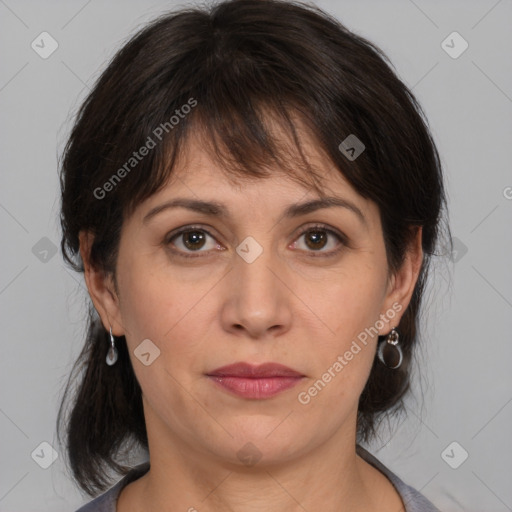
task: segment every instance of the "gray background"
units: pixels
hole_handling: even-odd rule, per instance
[[[449,265],[439,263],[435,281],[431,282],[423,323],[426,342],[419,353],[414,394],[408,399],[408,419],[383,427],[381,438],[368,448],[405,481],[420,490],[443,511],[512,511],[512,403],[511,355],[512,269],[510,258],[512,243],[512,174],[510,170],[512,131],[512,72],[510,64],[512,8],[510,0],[430,2],[415,0],[360,2],[348,1],[317,1],[354,31],[378,44],[391,59],[400,77],[414,90],[426,113],[445,168],[452,228],[457,250]],[[0,401],[0,511],[70,511],[89,500],[74,487],[66,472],[61,454],[48,469],[42,469],[30,455],[45,440],[59,452],[55,437],[56,411],[66,379],[83,341],[86,297],[82,279],[64,267],[60,253],[50,250],[59,245],[57,160],[67,136],[72,115],[107,61],[127,37],[151,18],[177,3],[171,2],[28,1],[0,0],[1,67],[0,71],[1,149],[0,221],[2,237],[0,288],[2,343]],[[42,59],[30,46],[42,31],[48,31],[60,46],[48,59]],[[455,60],[446,53],[440,43],[455,30],[470,44],[467,50]],[[461,463],[464,449],[470,455],[456,470],[449,466]]]

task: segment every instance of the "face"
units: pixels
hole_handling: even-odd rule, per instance
[[[194,453],[240,464],[245,454],[269,462],[285,461],[301,456],[335,437],[351,439],[355,436],[357,405],[375,355],[377,334],[384,335],[397,325],[409,301],[417,275],[419,256],[395,275],[389,274],[379,212],[375,204],[361,197],[335,169],[309,144],[304,144],[311,162],[325,169],[323,185],[328,196],[338,198],[338,204],[316,209],[288,209],[319,198],[314,192],[278,172],[270,177],[237,184],[229,182],[198,144],[191,140],[187,157],[166,186],[141,204],[123,226],[117,264],[118,297],[107,282],[103,288],[88,274],[89,289],[107,330],[112,323],[114,334],[126,336],[132,364],[143,393],[145,417],[151,447],[180,446]],[[272,362],[296,371],[297,377],[276,376],[257,379],[213,376],[218,368],[241,362],[256,365]],[[168,206],[177,199],[220,203],[222,213],[179,206]]]

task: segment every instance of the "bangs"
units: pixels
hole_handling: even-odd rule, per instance
[[[127,194],[132,199],[126,202],[125,214],[129,216],[140,203],[163,188],[173,177],[177,168],[182,168],[188,173],[187,160],[190,155],[190,143],[193,139],[196,144],[221,171],[223,177],[232,185],[237,186],[259,179],[275,176],[284,176],[310,190],[314,190],[320,197],[325,193],[321,184],[327,169],[335,166],[316,137],[307,110],[279,101],[266,101],[241,94],[226,96],[211,87],[201,98],[193,111],[162,139],[161,148],[156,154],[151,166],[132,183],[133,190]],[[327,165],[319,167],[308,158],[312,153],[320,154]],[[226,83],[217,83],[218,89],[226,88]]]
[[[137,175],[122,202],[128,215],[136,205],[156,192],[171,178],[178,161],[183,159],[188,143],[193,137],[230,182],[248,181],[281,173],[321,195],[320,181],[326,170],[317,168],[308,160],[304,145],[310,145],[314,152],[326,157],[325,162],[340,173],[339,136],[352,131],[349,115],[347,126],[340,126],[339,113],[333,110],[332,96],[338,82],[328,75],[328,70],[306,64],[296,48],[287,49],[291,54],[284,53],[274,33],[259,32],[263,27],[247,26],[242,34],[207,30],[204,41],[198,42],[175,63],[164,62],[148,68],[146,80],[133,88],[134,112],[126,119],[132,127],[131,135],[138,132],[140,141],[145,140],[157,126],[164,124],[192,98],[196,105],[163,135],[156,151]],[[359,164],[342,162],[347,168]],[[328,83],[320,83],[325,73]]]

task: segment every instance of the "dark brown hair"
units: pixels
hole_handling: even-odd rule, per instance
[[[319,9],[305,4],[272,0],[236,0],[219,3],[209,8],[187,9],[163,15],[150,23],[128,41],[113,58],[78,111],[61,163],[61,216],[63,257],[78,273],[84,270],[79,251],[79,231],[88,230],[95,234],[90,256],[94,266],[114,276],[122,223],[138,204],[161,188],[171,174],[187,137],[200,134],[210,155],[221,163],[228,178],[254,179],[269,176],[276,167],[321,192],[315,170],[306,160],[301,149],[297,120],[301,121],[321,149],[360,195],[375,202],[379,207],[390,272],[399,269],[415,228],[422,225],[423,266],[412,298],[398,328],[405,361],[399,370],[389,370],[376,359],[359,402],[357,433],[359,442],[371,440],[379,420],[399,409],[408,386],[412,349],[418,339],[417,321],[431,256],[435,253],[446,205],[440,160],[421,108],[413,94],[396,75],[386,57],[377,47]],[[65,428],[67,453],[74,478],[91,496],[111,485],[105,471],[111,469],[123,475],[129,468],[120,463],[123,450],[129,452],[132,446],[148,447],[140,388],[132,368],[124,336],[117,339],[120,360],[111,368],[104,363],[110,339],[91,304],[86,342],[68,380],[57,420],[57,434]],[[366,146],[363,152],[353,161],[338,146],[352,133]],[[270,117],[279,121],[294,142],[295,152],[274,137],[269,124]],[[133,153],[144,146],[150,149],[144,158],[134,158]],[[64,409],[70,394],[72,399],[70,412]],[[71,394],[71,383],[79,382]]]

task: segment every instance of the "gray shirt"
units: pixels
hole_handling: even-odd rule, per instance
[[[356,449],[358,455],[385,475],[395,487],[406,507],[406,512],[441,512],[436,507],[419,492],[406,484],[397,476],[393,473],[371,454],[361,446],[357,444]],[[117,499],[122,489],[131,482],[144,475],[149,469],[149,461],[135,467],[120,480],[120,481],[107,491],[79,509],[75,512],[116,512],[116,507]]]

